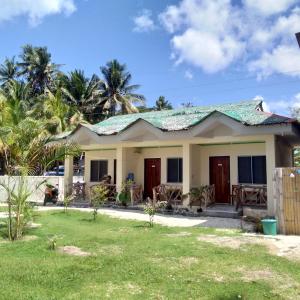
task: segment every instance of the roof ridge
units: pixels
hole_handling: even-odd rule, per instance
[[[262,102],[262,100],[257,100],[251,99],[253,100],[244,100],[237,102],[224,103],[216,104],[212,104],[200,106],[186,107],[182,107],[171,109],[161,110],[159,111],[155,110],[147,112],[136,113],[121,115],[116,115],[109,118],[98,123],[94,124],[95,125],[101,124],[103,122],[108,120],[124,118],[124,119],[129,118],[133,116],[138,116],[141,118],[144,116],[149,116],[155,113],[156,114],[165,114],[169,113],[174,112],[173,116],[175,116],[177,111],[181,116],[183,113],[190,112],[194,112],[198,109],[203,111],[204,112],[209,112],[213,110],[218,110],[219,107],[224,107],[224,110],[226,107],[235,106],[248,106],[253,105],[255,110]]]

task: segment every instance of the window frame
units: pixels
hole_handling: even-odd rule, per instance
[[[182,184],[183,182],[183,157],[168,157],[166,160],[166,179],[167,183],[176,184]],[[177,175],[177,181],[170,181],[169,178],[169,160],[174,160],[176,159],[178,161],[177,166],[178,170]],[[179,163],[181,159],[181,176],[180,175],[180,165]],[[181,177],[181,181],[180,182],[180,177]]]
[[[105,162],[106,163],[106,167],[107,171],[105,175],[107,174],[108,170],[108,168],[109,160],[107,159],[92,159],[94,160],[90,160],[90,182],[101,182],[100,173],[100,164],[101,162]],[[97,181],[93,180],[92,175],[92,163],[94,162],[98,162],[98,172],[97,177],[98,175],[98,179]]]
[[[267,183],[267,170],[266,155],[239,155],[237,158],[237,170],[238,184],[242,184],[247,185],[245,184],[254,185],[266,185]],[[265,161],[265,182],[263,183],[254,183],[253,160],[254,157],[264,157]],[[250,158],[250,166],[251,178],[251,182],[242,182],[240,181],[239,164],[239,158]]]

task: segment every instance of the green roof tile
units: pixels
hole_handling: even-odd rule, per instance
[[[185,130],[201,122],[212,114],[217,113],[223,114],[231,118],[248,126],[271,125],[276,124],[289,123],[293,120],[287,117],[267,113],[259,110],[262,101],[255,101],[253,100],[236,103],[219,105],[204,106],[200,107],[182,108],[171,110],[160,111],[122,115],[112,117],[95,125],[88,125],[87,127],[99,135],[111,135],[119,133],[132,125],[137,121],[141,119],[151,124],[155,127],[164,131],[170,131]]]

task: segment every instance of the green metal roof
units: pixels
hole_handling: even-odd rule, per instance
[[[113,135],[125,130],[139,120],[143,120],[157,128],[164,131],[172,131],[185,130],[200,123],[213,114],[220,113],[247,126],[273,125],[277,124],[290,123],[294,120],[286,117],[261,111],[261,106],[262,102],[252,100],[237,103],[186,108],[182,108],[171,110],[158,111],[143,113],[139,113],[115,116],[94,125],[83,125],[99,135]]]

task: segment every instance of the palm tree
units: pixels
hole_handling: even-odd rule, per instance
[[[18,67],[14,57],[10,59],[8,58],[5,59],[4,63],[0,65],[0,81],[2,84],[0,85],[4,88],[6,87],[8,83],[16,78],[18,74]]]
[[[77,126],[80,123],[84,122],[83,116],[79,111],[76,106],[71,106],[64,101],[62,91],[58,88],[54,95],[50,90],[46,89],[46,97],[43,103],[43,107],[44,111],[43,112],[46,119],[45,122],[46,122],[48,131],[54,134],[62,133],[67,130],[70,130]]]
[[[154,109],[158,111],[164,110],[173,109],[173,108],[170,102],[166,100],[164,96],[160,96],[156,101]]]
[[[23,48],[23,52],[20,56],[22,60],[18,65],[20,68],[19,74],[25,76],[26,80],[31,84],[33,95],[40,95],[44,92],[46,88],[50,88],[58,72],[59,65],[52,63],[51,58],[51,54],[48,52],[47,47],[34,47],[31,45],[25,45]]]
[[[22,82],[16,81],[9,81],[5,89],[0,90],[0,100],[1,106],[0,104],[1,125],[4,126],[8,124],[12,124],[16,125],[29,115],[30,106],[29,97],[30,89],[28,85]]]
[[[78,155],[79,149],[76,145],[63,143],[56,143],[47,132],[45,123],[41,120],[37,120],[32,118],[26,117],[17,124],[9,124],[0,127],[0,154],[4,157],[5,165],[5,169],[8,174],[8,179],[0,184],[6,191],[7,195],[8,213],[8,219],[7,224],[8,236],[10,240],[20,239],[22,236],[27,223],[30,219],[30,204],[28,200],[32,193],[36,191],[43,182],[40,183],[34,187],[30,186],[27,175],[39,175],[57,160],[61,160],[70,155]],[[16,174],[18,177],[11,177]]]
[[[63,74],[58,77],[59,85],[61,85],[61,89],[65,96],[67,100],[71,105],[75,105],[82,114],[88,119],[92,119],[91,116],[93,115],[95,108],[99,103],[100,97],[100,93],[99,86],[100,82],[98,77],[94,74],[90,79],[85,76],[84,71],[80,70],[75,70],[66,75]]]
[[[139,85],[129,85],[132,77],[130,73],[126,71],[126,65],[121,65],[117,60],[113,60],[108,62],[105,67],[100,68],[102,73],[104,77],[104,81],[100,83],[101,95],[101,104],[104,110],[108,111],[109,115],[115,115],[118,107],[120,107],[122,114],[138,112],[138,110],[134,104],[139,103],[144,104],[145,100],[144,96],[134,93],[135,90],[139,88]]]

